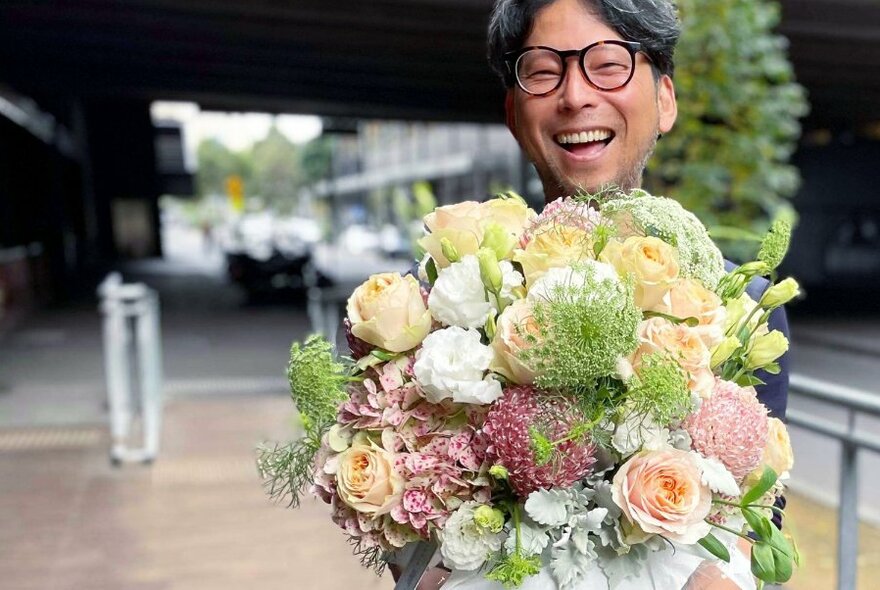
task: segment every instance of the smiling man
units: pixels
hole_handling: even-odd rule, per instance
[[[614,184],[626,189],[640,187],[644,168],[659,135],[672,129],[677,112],[673,81],[673,50],[681,29],[673,5],[665,0],[568,0],[544,1],[501,0],[495,6],[489,26],[489,61],[508,87],[506,105],[508,126],[539,173],[547,202],[559,197]]]

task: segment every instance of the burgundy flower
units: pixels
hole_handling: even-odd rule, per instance
[[[484,430],[489,442],[488,453],[495,463],[503,465],[508,471],[510,484],[516,493],[523,497],[540,488],[569,487],[589,473],[595,461],[595,446],[589,441],[582,438],[570,440],[555,445],[547,461],[540,462],[536,460],[532,433],[538,433],[549,442],[562,440],[570,434],[573,427],[584,419],[571,398],[560,394],[546,392],[530,386],[515,386],[507,389],[502,397],[493,406],[486,419]]]
[[[346,339],[352,354],[352,357],[356,360],[368,355],[373,350],[374,346],[357,337],[352,334],[350,320],[346,317],[343,322]]]

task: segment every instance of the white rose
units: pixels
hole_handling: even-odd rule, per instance
[[[481,278],[478,259],[475,255],[466,255],[459,261],[441,270],[429,296],[428,307],[433,317],[445,325],[469,328],[483,327],[493,306],[487,300],[485,289]]]
[[[501,384],[486,372],[493,358],[491,347],[481,344],[479,332],[473,329],[467,330],[455,326],[433,332],[423,341],[421,349],[417,353],[413,371],[427,399],[434,404],[446,398],[450,398],[457,403],[486,404],[493,402],[502,395]]]

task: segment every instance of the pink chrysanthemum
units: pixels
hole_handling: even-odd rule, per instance
[[[591,208],[588,204],[569,197],[564,197],[556,200],[546,205],[540,215],[536,217],[526,229],[520,240],[520,247],[524,249],[533,236],[556,226],[562,226],[575,227],[588,232],[592,230],[603,221],[602,215],[595,209]]]
[[[753,388],[744,388],[720,378],[716,380],[711,397],[703,401],[698,411],[686,419],[683,425],[692,438],[693,448],[706,457],[714,457],[723,463],[739,482],[760,464],[768,435],[768,420],[766,407],[759,401]]]
[[[515,386],[507,389],[489,412],[483,429],[489,440],[488,455],[508,470],[510,483],[515,492],[522,497],[540,488],[568,487],[588,474],[595,462],[595,446],[588,441],[575,439],[566,441],[555,446],[549,459],[541,464],[536,460],[532,433],[537,432],[550,441],[558,441],[570,435],[573,426],[583,419],[570,399],[559,394],[551,394],[530,386]]]

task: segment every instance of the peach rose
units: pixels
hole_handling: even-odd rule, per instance
[[[600,258],[612,264],[621,276],[633,275],[635,280],[635,304],[642,309],[653,309],[670,289],[679,275],[678,255],[675,248],[656,237],[630,236],[625,241],[611,240],[602,251]]]
[[[644,451],[635,455],[622,465],[612,480],[612,499],[630,522],[646,533],[662,535],[670,540],[686,544],[693,544],[710,532],[711,526],[704,521],[711,509],[712,494],[709,486],[703,483],[700,469],[690,452],[671,448],[666,450]]]
[[[336,477],[337,493],[342,501],[356,511],[376,516],[389,513],[400,501],[404,490],[404,479],[394,468],[394,456],[380,447],[368,441],[362,439],[356,441],[353,445],[337,457]]]
[[[767,443],[764,449],[761,465],[747,477],[747,483],[758,481],[763,472],[765,465],[775,471],[778,476],[792,469],[794,462],[793,452],[788,432],[784,423],[777,418],[768,418],[768,434]]]
[[[520,353],[533,346],[525,339],[530,335],[538,337],[538,328],[533,315],[532,302],[522,299],[515,301],[503,310],[497,320],[496,333],[491,345],[494,356],[489,368],[516,384],[530,384],[534,382],[535,372],[520,359]]]
[[[466,201],[456,204],[438,207],[432,212],[425,216],[424,223],[428,233],[417,242],[434,260],[437,268],[444,268],[451,263],[443,254],[441,246],[441,240],[446,237],[455,248],[461,257],[470,254],[475,254],[483,238],[483,219],[485,215],[485,211],[481,203],[474,201]]]
[[[693,317],[699,319],[699,325],[694,328],[711,351],[724,339],[724,332],[726,313],[720,297],[706,288],[697,280],[687,278],[675,281],[669,290],[656,305],[648,309],[683,319]]]
[[[715,379],[710,367],[711,353],[695,328],[690,328],[683,324],[675,324],[663,318],[655,317],[641,322],[638,329],[639,346],[632,357],[633,368],[638,375],[645,354],[668,353],[676,360],[688,376],[688,388],[705,399],[710,396],[715,383]]]
[[[402,352],[412,349],[420,343],[430,331],[432,319],[420,291],[418,281],[410,275],[403,277],[398,273],[380,273],[372,276],[354,291],[347,302],[347,312],[353,335],[369,343],[392,352]]]
[[[592,239],[590,234],[584,230],[576,227],[563,225],[555,225],[534,234],[525,247],[514,250],[513,259],[521,264],[527,285],[530,287],[551,268],[567,267],[577,262],[592,258]]]

